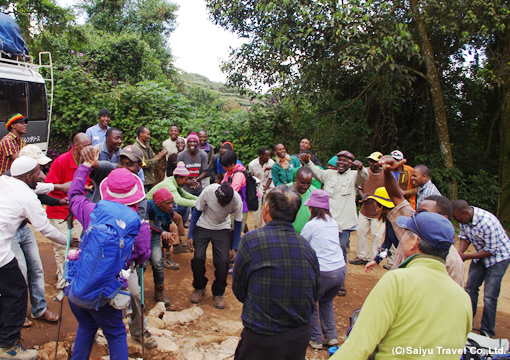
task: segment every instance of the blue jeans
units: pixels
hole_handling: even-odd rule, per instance
[[[85,360],[89,359],[96,333],[100,326],[107,340],[110,354],[110,359],[115,360],[128,360],[127,336],[125,326],[122,320],[122,310],[115,309],[108,304],[100,307],[98,311],[81,308],[69,301],[69,305],[79,324],[77,332],[72,356],[71,360]]]
[[[191,208],[189,207],[182,206],[174,203],[174,208],[173,210],[182,216],[183,220],[183,227],[187,222],[190,214]]]
[[[334,308],[333,307],[333,299],[337,296],[339,291],[344,283],[346,274],[346,265],[340,268],[332,271],[324,272],[320,271],[320,290],[318,298],[318,306],[315,304],[313,313],[311,319],[311,341],[322,343],[323,338],[328,340],[337,339],[337,335]],[[319,323],[319,312],[320,314],[320,326]]]
[[[161,235],[152,231],[151,238],[151,244],[150,246],[151,252],[149,260],[151,264],[153,273],[154,284],[164,284],[164,268],[162,258],[161,239]]]
[[[347,247],[349,243],[350,239],[351,230],[343,230],[343,232],[341,233],[339,233],[339,242],[343,253],[344,259],[344,260],[347,264]]]
[[[465,289],[471,298],[473,314],[473,320],[477,310],[479,288],[485,280],[484,291],[484,306],[481,325],[481,330],[487,332],[491,337],[495,335],[494,328],[495,330],[497,302],[500,292],[501,282],[510,263],[510,259],[499,262],[490,267],[486,268],[482,259],[477,262],[472,261],[469,270],[467,283]]]
[[[29,226],[25,225],[17,230],[13,238],[11,245],[13,251],[18,262],[18,265],[23,275],[27,281],[30,296],[31,310],[32,317],[36,318],[41,316],[47,310],[47,304],[45,298],[45,290],[44,271],[37,243],[34,235]]]

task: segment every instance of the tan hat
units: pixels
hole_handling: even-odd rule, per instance
[[[369,156],[366,158],[377,162],[378,162],[383,155],[381,152],[374,152]]]
[[[52,161],[52,159],[44,155],[42,151],[37,145],[29,144],[22,148],[19,153],[19,156],[26,156],[30,157],[34,159],[41,165],[45,165]]]

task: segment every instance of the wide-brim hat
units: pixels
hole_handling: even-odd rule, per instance
[[[375,190],[374,195],[372,195],[368,196],[368,198],[376,200],[378,203],[386,207],[390,208],[394,208],[395,206],[388,194],[388,193],[385,187],[380,187]]]
[[[145,198],[144,187],[140,178],[125,168],[116,168],[100,183],[100,194],[102,199],[124,204],[127,205],[132,205],[141,201]]]
[[[305,201],[304,205],[306,206],[320,208],[328,210],[330,209],[329,202],[329,195],[326,191],[317,189],[313,189],[311,193],[309,198]]]

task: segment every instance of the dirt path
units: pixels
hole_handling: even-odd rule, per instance
[[[215,309],[212,304],[212,296],[209,285],[203,301],[199,306],[205,313],[197,322],[187,326],[177,326],[171,329],[176,343],[180,349],[198,349],[213,346],[232,336],[239,336],[242,329],[240,317],[243,305],[238,302],[230,289],[230,277],[225,296],[228,307],[224,310]],[[339,339],[341,343],[348,327],[351,313],[362,306],[364,300],[377,281],[386,271],[380,266],[369,274],[365,274],[363,266],[349,265],[346,279],[347,297],[337,297],[334,302]],[[165,280],[166,294],[175,305],[183,309],[195,306],[188,301],[192,290],[192,275],[190,265],[191,253],[172,255],[173,260],[180,264],[180,270],[174,271],[165,269]],[[46,297],[49,309],[58,313],[60,304],[52,300],[55,295],[55,265],[51,243],[36,232],[45,271],[46,289]],[[498,306],[496,332],[497,337],[510,338],[510,276],[508,271],[504,279]],[[28,347],[38,346],[56,339],[57,325],[35,320],[34,325],[22,331],[22,335]],[[76,333],[77,323],[65,299],[61,332],[61,338],[71,343]],[[155,306],[152,272],[149,265],[144,279],[146,308],[147,312]],[[307,359],[328,359],[327,351],[315,351],[308,348]],[[212,260],[211,247],[209,247],[206,266],[209,279],[213,277],[214,271]],[[106,353],[103,347],[95,345],[90,359],[98,359]],[[351,250],[347,259],[355,258],[356,238],[355,232],[351,237]],[[481,296],[475,324],[479,326],[483,305]],[[249,228],[254,228],[251,214],[248,220]],[[146,351],[146,359],[150,359],[150,351]]]

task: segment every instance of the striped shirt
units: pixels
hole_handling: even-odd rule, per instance
[[[418,209],[421,202],[425,200],[426,198],[430,196],[435,195],[441,196],[440,192],[430,179],[424,184],[425,185],[419,187],[417,196],[417,200],[416,209]]]
[[[0,142],[0,175],[6,171],[10,169],[13,162],[12,155],[17,154],[25,146],[25,142],[21,137],[17,137],[14,133],[10,132],[4,136]]]
[[[315,252],[306,239],[296,233],[291,222],[273,220],[261,228],[248,232],[241,240],[235,262],[232,284],[233,291],[238,300],[244,303],[241,319],[244,326],[258,333],[269,335],[285,332],[309,323],[320,289],[320,276],[319,265]]]
[[[491,252],[492,256],[483,258],[484,264],[486,268],[494,265],[499,262],[510,259],[510,240],[503,227],[497,217],[491,213],[485,210],[473,206],[473,216],[470,224],[459,224],[460,230],[460,238],[472,243],[478,252],[483,251]],[[473,259],[474,262],[478,262],[481,259]]]

